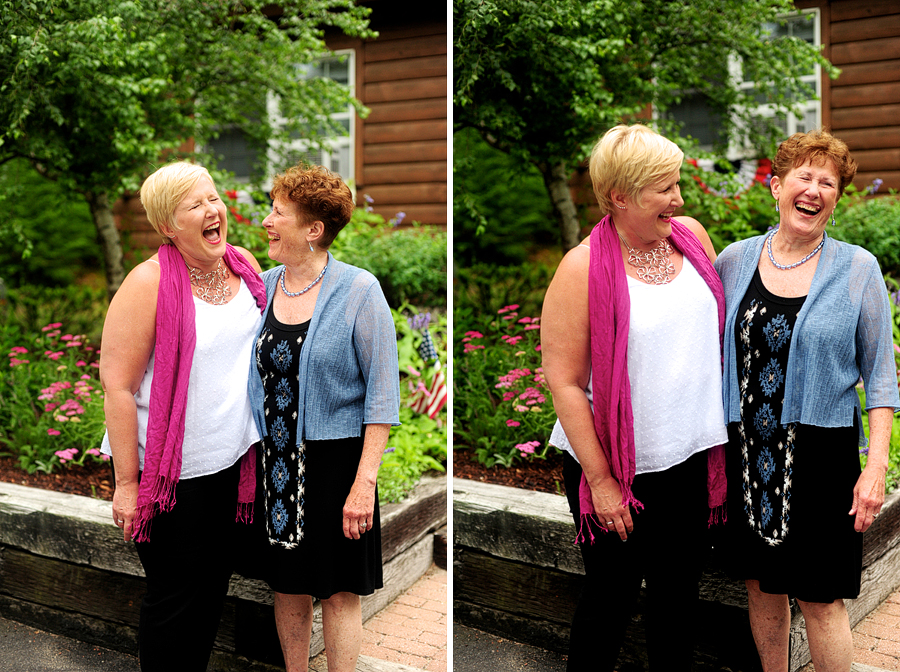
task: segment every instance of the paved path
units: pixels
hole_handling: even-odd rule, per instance
[[[509,640],[457,624],[453,625],[453,672],[482,672],[487,669],[493,672],[565,672],[567,656]],[[879,607],[853,629],[854,657],[855,662],[851,672],[900,672],[900,588],[882,603]],[[810,663],[798,672],[814,672],[814,666]]]
[[[855,663],[853,672],[900,672],[900,588],[881,604],[878,608],[859,623],[853,630],[854,657]],[[810,663],[799,672],[814,672],[814,666]]]
[[[447,571],[433,566],[410,589],[365,624],[362,654],[357,668],[358,672],[448,672]],[[138,672],[138,658],[49,633],[0,617],[0,672]],[[326,672],[328,667],[323,653],[310,662],[310,671]]]
[[[433,566],[409,590],[366,622],[364,629],[361,656],[364,663],[374,666],[376,660],[396,664],[391,669],[405,672],[404,667],[431,672],[448,672],[448,620],[447,571]],[[326,672],[327,666],[324,653],[315,656],[310,665],[311,672]]]

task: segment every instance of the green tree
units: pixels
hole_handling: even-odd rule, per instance
[[[752,118],[752,111],[763,101],[782,111],[791,110],[794,102],[811,99],[815,92],[799,78],[819,64],[834,77],[837,72],[814,47],[795,37],[773,37],[763,26],[784,21],[783,16],[796,10],[789,0],[485,0],[454,0],[454,132],[468,127],[476,129],[489,144],[539,169],[559,221],[563,248],[568,249],[578,244],[579,222],[567,182],[575,167],[586,159],[598,137],[610,127],[646,113],[650,104],[661,113],[689,94],[703,94],[720,117],[722,142],[747,141],[764,153],[772,147],[780,132],[773,119]],[[463,189],[454,195],[459,209],[479,218]],[[733,86],[733,64],[742,68],[742,79],[756,82],[752,90]]]
[[[125,188],[136,189],[145,176],[192,137],[202,144],[227,128],[240,128],[256,146],[284,147],[299,134],[313,144],[345,131],[328,116],[353,102],[346,89],[325,78],[299,78],[298,68],[330,53],[323,42],[326,28],[335,28],[349,35],[368,37],[368,9],[356,6],[353,0],[285,0],[276,6],[264,0],[230,0],[222,3],[187,0],[0,0],[0,164],[19,157],[28,160],[42,175],[81,195],[88,205],[103,247],[108,290],[111,296],[124,278],[121,242],[113,220],[112,205]],[[281,121],[274,124],[266,110],[269,100],[279,100]]]

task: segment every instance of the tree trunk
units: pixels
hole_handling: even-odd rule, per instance
[[[103,247],[106,273],[108,298],[111,299],[124,280],[123,251],[120,236],[115,224],[107,192],[97,194],[90,192],[85,195],[91,212]]]
[[[564,253],[580,244],[580,227],[575,206],[568,183],[569,173],[564,162],[548,165],[544,164],[540,169],[560,226],[561,241]]]

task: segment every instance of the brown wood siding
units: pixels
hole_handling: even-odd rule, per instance
[[[373,25],[379,32],[378,39],[362,42],[357,48],[357,96],[370,111],[368,118],[357,121],[356,140],[356,172],[357,192],[372,197],[374,211],[388,218],[401,211],[406,213],[406,220],[439,225],[447,225],[447,85],[447,22],[427,21],[420,23],[377,25],[379,6],[377,2],[373,4]]]
[[[858,188],[864,188],[876,178],[884,180],[883,189],[900,189],[900,40],[900,3],[895,0],[839,0],[825,3],[829,11],[829,21],[822,23],[823,43],[826,38],[830,46],[830,61],[842,70],[841,75],[830,83],[828,95],[823,95],[823,121],[825,108],[829,111],[831,131],[846,142],[859,165],[859,170],[854,182]]]

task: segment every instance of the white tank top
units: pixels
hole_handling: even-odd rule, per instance
[[[238,293],[228,304],[212,305],[194,297],[196,340],[189,381],[182,458],[181,480],[216,473],[232,465],[260,438],[252,415],[248,392],[248,378],[254,343],[263,318],[251,292],[242,279]],[[135,398],[137,409],[140,468],[143,469],[149,410],[150,395],[155,359],[153,352]],[[108,439],[104,436],[103,452],[109,453]]]
[[[636,473],[661,471],[684,461],[696,452],[727,442],[722,397],[722,376],[716,302],[706,283],[685,257],[682,270],[670,284],[655,286],[627,277],[631,306],[627,361],[634,421]],[[558,419],[549,442],[575,456]],[[586,390],[588,400],[593,399],[590,380]]]

